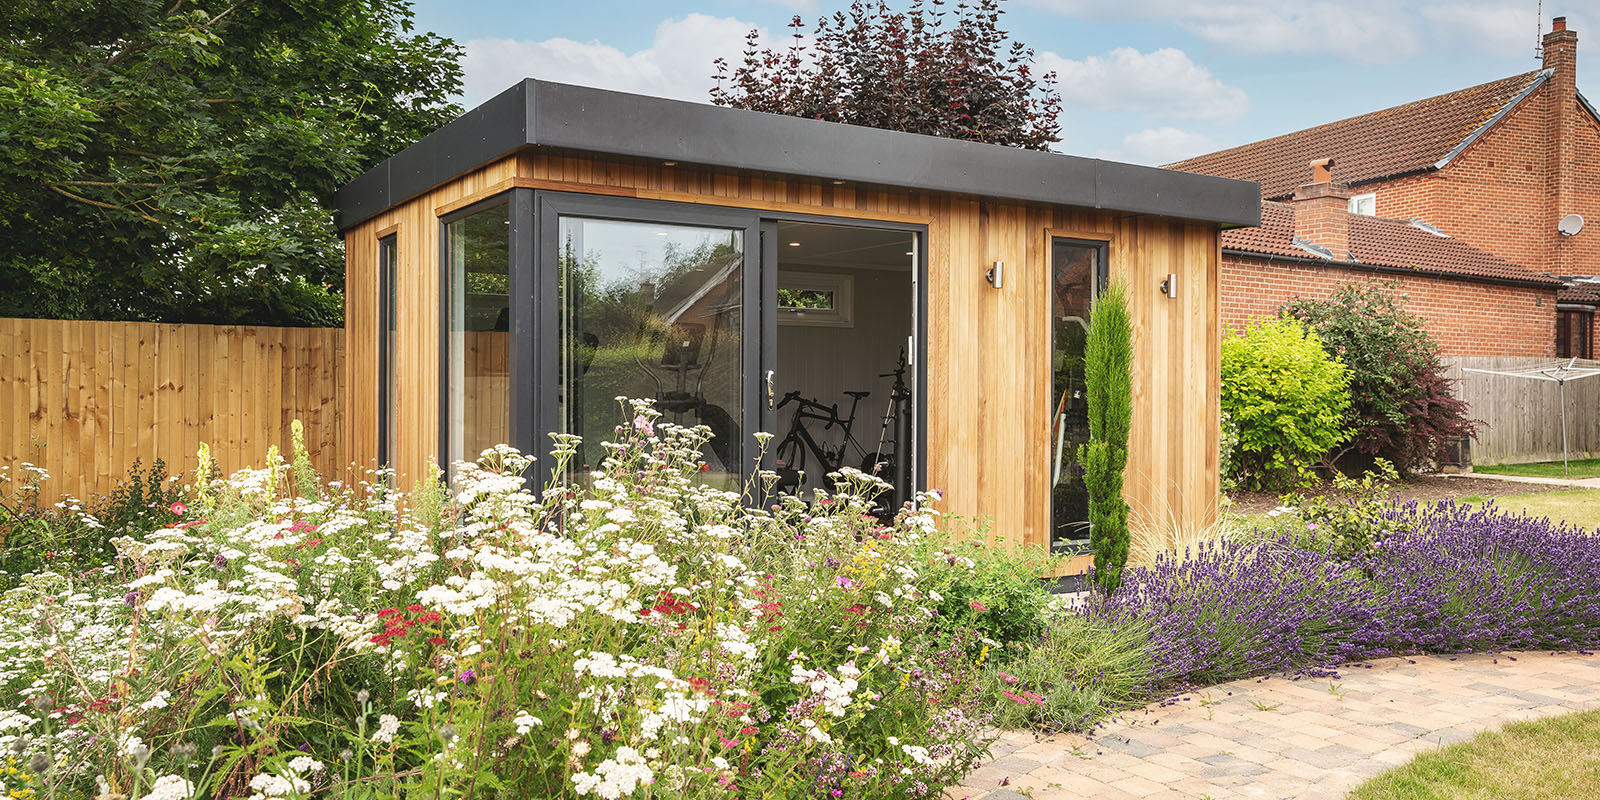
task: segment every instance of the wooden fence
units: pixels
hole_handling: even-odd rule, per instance
[[[1511,370],[1555,363],[1550,359],[1519,357],[1459,357],[1446,360],[1449,377],[1456,380],[1455,394],[1469,404],[1471,416],[1486,423],[1478,439],[1472,446],[1472,463],[1480,465],[1558,460],[1562,457],[1560,390],[1554,382],[1462,372],[1464,368]],[[1600,376],[1569,382],[1566,387],[1568,442],[1572,458],[1600,457]],[[1594,367],[1600,362],[1580,362]]]
[[[262,463],[270,444],[289,452],[291,419],[301,419],[315,464],[326,474],[344,467],[341,411],[344,368],[343,330],[0,318],[0,464],[15,472],[22,461],[44,467],[51,476],[42,489],[51,499],[66,493],[85,500],[111,492],[137,458],[147,465],[157,458],[165,459],[170,473],[194,468],[197,446],[204,440],[224,473]]]

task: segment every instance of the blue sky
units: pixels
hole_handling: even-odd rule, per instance
[[[1008,0],[1002,26],[1037,51],[1040,64],[1061,74],[1063,152],[1142,163],[1162,163],[1394,105],[1536,68],[1536,0]],[[849,6],[847,0],[573,0],[416,0],[417,25],[457,40],[466,48],[464,104],[473,105],[526,76],[705,102],[716,55],[737,58],[750,28],[781,41],[794,14],[808,19]],[[1545,0],[1539,31],[1548,31],[1550,18],[1563,13],[1579,36],[1579,87],[1600,101],[1600,16],[1591,0]]]

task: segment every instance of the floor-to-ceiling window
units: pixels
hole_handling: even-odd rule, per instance
[[[708,425],[713,438],[702,450],[708,479],[736,486],[740,477],[745,373],[746,229],[562,216],[558,224],[559,380],[558,414],[561,430],[583,436],[573,467],[595,469],[606,455],[602,443],[615,437],[615,428],[623,416],[618,397],[652,399],[664,420],[686,426]]]
[[[394,403],[397,396],[395,379],[396,369],[396,290],[397,239],[394,234],[378,240],[378,265],[380,289],[379,350],[379,461],[387,466],[394,462],[396,450],[396,425]]]
[[[1077,455],[1079,447],[1089,440],[1089,434],[1085,388],[1084,355],[1092,302],[1106,274],[1106,243],[1057,238],[1052,240],[1050,298],[1052,335],[1050,444],[1048,470],[1051,500],[1051,547],[1053,551],[1071,550],[1086,542],[1089,534],[1088,497]]]
[[[496,444],[511,442],[511,301],[511,225],[508,201],[498,200],[470,210],[445,222],[446,346],[444,386],[446,461],[451,462],[476,458],[481,451]]]

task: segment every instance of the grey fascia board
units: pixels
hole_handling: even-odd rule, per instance
[[[545,147],[607,155],[756,171],[774,174],[1207,221],[1230,227],[1259,225],[1259,184],[1157,168],[856,126],[526,79],[358,178],[336,194],[340,228],[344,230],[446,182],[527,147]]]
[[[1529,85],[1522,90],[1510,101],[1458,144],[1433,166],[1435,170],[1444,168],[1520,104],[1539,87],[1545,83],[1553,74],[1552,70],[1546,69],[1541,71]]]

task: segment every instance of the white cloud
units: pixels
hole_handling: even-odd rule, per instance
[[[1219,144],[1205,135],[1167,126],[1139,131],[1124,136],[1119,149],[1101,151],[1096,155],[1101,158],[1150,165],[1161,165],[1219,149]]]
[[[497,38],[474,39],[464,43],[464,93],[467,106],[478,104],[526,77],[708,103],[708,92],[715,83],[713,61],[721,56],[736,64],[742,56],[748,32],[757,27],[753,23],[695,13],[680,19],[668,19],[658,25],[650,46],[631,54],[599,41],[581,42],[561,37],[535,41]]]
[[[1421,11],[1422,17],[1435,27],[1437,33],[1471,44],[1490,55],[1531,57],[1535,50],[1535,12],[1534,8],[1514,7],[1493,3],[1455,3],[1426,6]]]
[[[1310,0],[1304,3],[1281,0],[1219,0],[1210,3],[1191,0],[1027,0],[1033,5],[1077,18],[1173,24],[1188,29],[1203,38],[1237,52],[1255,54],[1330,53],[1360,61],[1393,62],[1417,54],[1422,47],[1416,23],[1416,3],[1391,0]]]
[[[1080,60],[1066,59],[1054,53],[1043,53],[1036,59],[1041,70],[1056,72],[1068,118],[1075,108],[1106,111],[1138,111],[1161,118],[1214,120],[1235,118],[1249,111],[1251,101],[1243,90],[1226,84],[1179,49],[1163,48],[1145,54],[1132,47],[1119,47],[1102,56],[1090,56]]]

